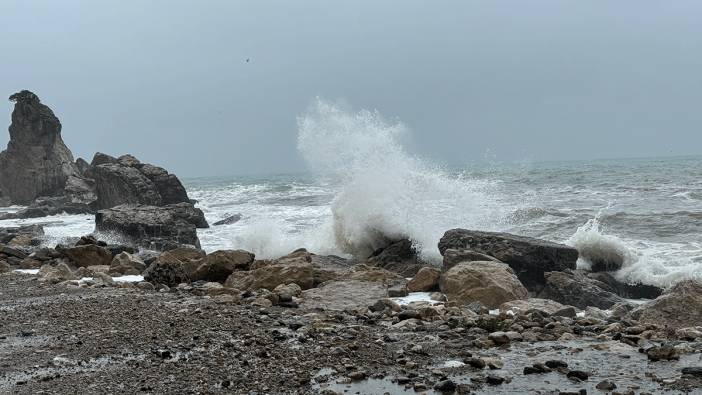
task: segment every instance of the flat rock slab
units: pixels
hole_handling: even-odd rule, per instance
[[[349,280],[345,281],[330,281],[323,284],[318,288],[303,291],[303,296],[304,301],[301,305],[306,308],[317,308],[327,310],[340,310],[364,308],[372,305],[380,299],[388,298],[387,286],[381,283],[377,282],[354,280]]]

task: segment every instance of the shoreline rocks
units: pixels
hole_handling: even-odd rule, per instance
[[[95,218],[97,232],[116,234],[125,238],[134,244],[157,250],[165,250],[177,248],[181,245],[191,245],[199,248],[200,244],[196,230],[198,228],[207,228],[208,225],[201,210],[196,208],[191,203],[179,203],[165,206],[122,205],[108,209],[98,211]]]
[[[507,264],[512,268],[525,287],[531,291],[538,291],[546,282],[544,273],[554,271],[561,271],[569,269],[575,269],[578,256],[578,251],[573,247],[533,238],[502,233],[477,231],[462,229],[453,229],[446,232],[438,243],[439,251],[443,254],[450,249],[458,250],[463,249],[491,256],[498,260]]]
[[[491,261],[478,261],[476,262],[466,262],[457,264],[441,275],[440,286],[441,291],[446,295],[449,301],[464,304],[479,302],[489,308],[497,308],[503,303],[519,299],[526,299],[528,295],[527,289],[522,284],[508,265]]]

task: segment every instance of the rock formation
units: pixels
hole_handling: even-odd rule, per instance
[[[201,210],[196,208],[190,203],[179,203],[165,206],[134,205],[130,204],[117,206],[112,208],[98,211],[96,215],[96,231],[104,233],[112,233],[126,238],[128,242],[157,250],[167,250],[175,248],[182,244],[195,246],[199,248],[200,244],[195,228],[206,228],[208,225]]]
[[[114,158],[106,154],[96,153],[91,165],[87,172],[94,180],[97,194],[97,209],[108,208],[123,204],[139,204],[159,206],[186,202],[190,202],[184,187],[175,175],[169,173],[163,168],[148,164],[144,164],[131,155],[124,155],[118,158]]]
[[[127,218],[118,216],[127,209],[121,209],[113,213],[101,214],[97,230],[108,227],[132,239],[146,237],[140,244],[155,243],[162,248],[174,242],[199,245],[194,227],[208,227],[201,211],[194,208],[188,197],[185,189],[177,177],[160,167],[141,162],[131,155],[126,155],[116,158],[97,152],[90,164],[80,158],[74,162],[72,154],[61,138],[61,123],[48,106],[44,105],[34,93],[25,90],[11,96],[10,100],[15,102],[7,150],[0,153],[0,205],[19,204],[29,206],[19,212],[1,215],[0,219],[23,218],[34,218],[66,212],[70,214],[93,213],[99,210],[127,204],[140,206],[126,211],[135,216],[130,224]],[[120,217],[121,224],[117,225],[101,219]],[[145,214],[150,210],[155,212],[151,215]],[[168,206],[160,211],[155,208]]]
[[[0,154],[0,194],[6,196],[13,204],[29,204],[39,197],[67,196],[69,202],[90,204],[90,198],[95,198],[90,192],[89,183],[82,178],[71,153],[61,138],[61,123],[49,107],[41,103],[39,98],[32,92],[24,90],[10,96],[10,100],[16,102],[12,115],[12,122],[9,128],[10,138],[7,149]]]
[[[568,269],[575,269],[579,251],[572,247],[543,240],[504,233],[474,231],[463,229],[454,229],[446,232],[438,244],[439,251],[443,254],[449,249],[466,249],[482,254],[486,254],[508,264],[515,272],[523,284],[530,290],[539,290],[545,283],[544,272],[561,271]]]

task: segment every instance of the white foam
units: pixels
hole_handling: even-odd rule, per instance
[[[407,305],[414,302],[425,302],[431,304],[440,304],[443,302],[436,301],[431,298],[431,292],[413,292],[404,297],[400,297],[392,298],[390,299],[402,306]]]
[[[409,237],[426,260],[440,260],[436,243],[446,230],[460,226],[484,229],[493,228],[499,216],[506,214],[492,197],[493,186],[492,182],[472,180],[461,176],[452,176],[405,151],[401,142],[408,132],[401,122],[388,122],[377,112],[362,110],[356,113],[343,110],[337,105],[318,99],[304,115],[298,118],[298,148],[314,172],[330,177],[341,184],[332,204],[332,228],[337,247],[341,250],[360,256],[368,256],[383,240],[383,236],[394,238]],[[331,230],[328,226],[323,231]]]
[[[17,269],[13,271],[17,273],[24,274],[35,275],[39,273],[40,269]]]
[[[140,282],[144,281],[144,277],[140,275],[125,275],[121,276],[111,278],[115,282]]]
[[[702,243],[689,243],[659,242],[648,240],[631,240],[611,234],[607,234],[600,224],[601,210],[595,217],[582,226],[565,242],[579,250],[580,256],[577,267],[584,269],[590,269],[591,265],[590,260],[600,259],[611,260],[620,259],[623,263],[622,268],[614,274],[617,279],[630,283],[642,283],[656,285],[662,287],[667,287],[683,279],[702,279]]]
[[[465,364],[464,362],[456,360],[447,360],[449,361],[445,361],[440,367],[441,368],[455,368],[464,366]]]

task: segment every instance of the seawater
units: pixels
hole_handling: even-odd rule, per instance
[[[310,166],[307,173],[257,176],[207,177],[182,179],[188,192],[212,223],[234,214],[242,214],[242,220],[230,225],[213,226],[198,232],[204,250],[241,248],[251,251],[263,258],[276,257],[303,246],[315,253],[363,256],[382,243],[384,237],[409,237],[426,260],[439,262],[437,243],[444,231],[455,227],[508,232],[547,239],[575,246],[581,251],[580,267],[588,267],[590,258],[617,256],[624,261],[624,268],[616,274],[622,279],[666,286],[685,278],[702,278],[702,157],[651,158],[555,162],[532,162],[508,163],[466,160],[467,165],[456,167],[442,166],[408,153],[401,143],[407,130],[402,123],[385,119],[375,111],[350,112],[319,99],[298,120],[298,150]],[[56,243],[66,237],[90,233],[93,229],[93,217],[62,215],[29,220],[0,221],[0,227],[34,223],[46,223],[47,243]]]

